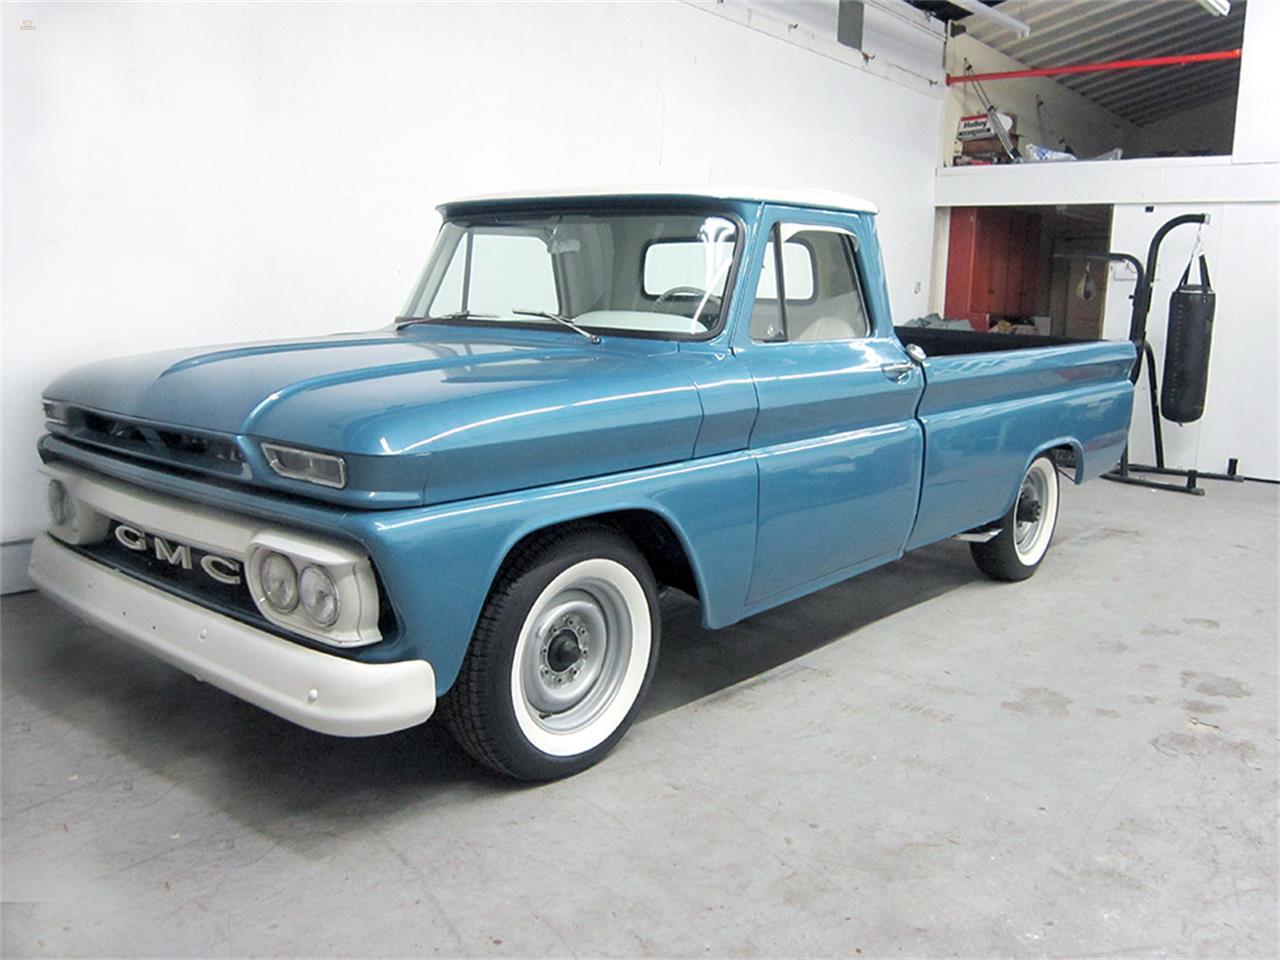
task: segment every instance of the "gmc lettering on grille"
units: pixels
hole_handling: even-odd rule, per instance
[[[121,523],[116,525],[114,532],[116,541],[128,550],[140,553],[153,551],[156,559],[187,570],[193,570],[193,549],[187,544],[173,544],[163,538]],[[241,583],[241,565],[237,560],[213,554],[205,553],[195,563],[205,575],[222,584],[237,585]]]

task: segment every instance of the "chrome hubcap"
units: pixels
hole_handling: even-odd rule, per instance
[[[526,647],[521,668],[524,698],[539,726],[556,733],[571,733],[588,725],[609,705],[622,683],[631,653],[632,638],[626,601],[617,587],[603,580],[585,579],[566,586],[535,612],[531,641]]]

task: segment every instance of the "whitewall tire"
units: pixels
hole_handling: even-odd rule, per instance
[[[628,539],[609,527],[575,526],[537,538],[513,552],[492,589],[456,683],[442,701],[442,713],[461,746],[478,759],[505,774],[527,780],[545,780],[574,774],[601,759],[628,729],[650,681],[658,650],[660,633],[656,583],[644,557]]]
[[[1058,473],[1051,455],[1045,454],[1036,458],[1027,469],[1012,508],[1001,520],[999,534],[985,543],[970,543],[972,556],[980,569],[994,579],[1005,581],[1021,581],[1033,575],[1050,547],[1058,518],[1060,490]]]

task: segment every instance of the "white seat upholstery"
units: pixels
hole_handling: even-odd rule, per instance
[[[833,316],[823,316],[816,319],[802,330],[795,334],[791,339],[796,342],[806,342],[848,340],[857,338],[860,334],[855,331],[851,323],[845,318]]]

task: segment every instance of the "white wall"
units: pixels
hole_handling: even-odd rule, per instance
[[[704,8],[755,27],[880,76],[925,89],[943,82],[945,78],[943,58],[946,30],[942,22],[902,0],[863,0],[863,27],[860,47],[845,46],[837,41],[840,0],[691,0]]]
[[[432,205],[456,195],[519,186],[639,180],[751,181],[844,190],[877,199],[895,309],[909,317],[927,304],[936,140],[942,92],[916,77],[900,84],[683,3],[111,5],[6,3],[0,11],[4,60],[2,537],[4,589],[20,583],[23,542],[42,526],[43,488],[35,477],[40,390],[56,373],[90,359],[175,346],[295,335],[383,325],[398,307],[437,227]]]
[[[1280,126],[1276,121],[1276,104],[1280,94],[1280,4],[1272,0],[1249,3],[1246,7],[1244,40],[1242,48],[1241,74],[1233,150],[1233,158],[1239,163],[1280,162]]]
[[[1230,458],[1239,458],[1239,471],[1246,476],[1280,479],[1280,395],[1275,374],[1280,357],[1280,293],[1275,269],[1280,252],[1280,202],[1262,203],[1125,204],[1114,206],[1111,249],[1136,253],[1142,259],[1157,227],[1183,213],[1207,213],[1211,221],[1202,228],[1191,225],[1174,228],[1162,245],[1155,278],[1147,336],[1155,352],[1157,373],[1162,375],[1169,299],[1194,251],[1205,252],[1217,296],[1205,416],[1193,424],[1162,423],[1166,461],[1171,466],[1223,473]],[[1115,267],[1108,285],[1103,336],[1118,339],[1127,337],[1135,275],[1126,267]],[[1154,463],[1146,370],[1137,389],[1130,440],[1133,462]],[[1192,268],[1193,283],[1199,268]]]
[[[1274,202],[1280,189],[1280,176],[1276,163],[1236,163],[1229,157],[1200,158],[1147,158],[1115,161],[1044,163],[942,169],[937,172],[936,199],[939,206],[1068,204],[1100,204],[1202,202]]]

